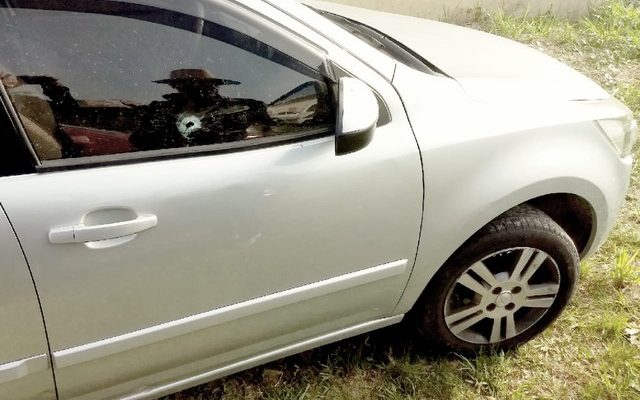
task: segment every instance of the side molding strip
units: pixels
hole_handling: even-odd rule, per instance
[[[53,353],[54,366],[58,368],[63,368],[97,359],[201,330],[242,318],[287,306],[296,303],[323,296],[403,274],[407,268],[408,260],[404,259],[302,286],[202,313],[103,340],[59,351]]]
[[[2,384],[19,379],[31,374],[44,371],[49,369],[48,355],[44,354],[4,364],[0,364],[0,384]]]
[[[121,398],[121,400],[141,400],[151,398],[155,398],[173,393],[177,391],[191,387],[217,379],[260,365],[311,349],[371,331],[383,328],[401,322],[405,314],[403,314],[367,322],[331,333],[300,342],[259,355],[230,365],[158,387],[152,388]]]

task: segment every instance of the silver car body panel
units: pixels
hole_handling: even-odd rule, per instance
[[[215,310],[183,318],[118,336],[60,351],[54,352],[53,357],[56,368],[63,368],[134,349],[220,325],[243,318],[289,306],[293,304],[351,289],[371,283],[404,274],[407,270],[407,259],[394,262],[295,288],[220,308]]]
[[[49,365],[49,358],[47,354],[41,354],[39,355],[16,361],[0,365],[0,385],[27,377],[27,376],[35,374],[39,372],[50,370]]]
[[[240,152],[70,171],[53,172],[0,179],[0,193],[25,248],[42,298],[60,399],[119,398],[144,392],[215,371],[230,371],[228,365],[256,365],[242,361],[285,352],[294,343],[324,343],[398,320],[402,317],[393,313],[409,278],[415,260],[422,210],[422,173],[418,149],[400,99],[386,77],[294,19],[260,1],[246,1],[243,7],[253,7],[267,17],[315,43],[340,68],[368,83],[385,101],[393,121],[377,129],[375,139],[366,149],[344,157],[335,157],[333,137]],[[157,225],[122,243],[50,244],[47,233],[53,228],[76,225],[88,216],[119,212],[157,216]]]
[[[591,205],[595,218],[591,240],[581,257],[586,257],[600,246],[613,226],[629,186],[632,163],[632,157],[619,158],[593,120],[619,117],[629,111],[615,99],[579,102],[553,101],[526,104],[512,103],[505,99],[501,102],[485,103],[470,99],[459,86],[449,79],[427,75],[399,65],[394,81],[403,99],[420,144],[425,175],[425,214],[418,258],[410,283],[395,312],[407,312],[418,298],[427,283],[455,250],[484,225],[514,206],[547,194],[566,193],[582,197]],[[425,96],[416,91],[417,86],[425,93],[439,93],[438,97]]]
[[[565,64],[532,48],[502,37],[446,23],[364,9],[332,3],[316,1],[304,1],[312,6],[364,23],[386,34],[404,44],[412,50],[458,81],[472,98],[483,101],[492,101],[508,98],[512,101],[543,101],[550,98],[557,100],[585,100],[606,99],[610,97],[608,93],[592,81]]]
[[[152,388],[121,398],[123,400],[140,400],[150,398],[155,398],[197,385],[273,361],[321,346],[398,323],[402,321],[403,315],[394,316],[366,322],[309,339],[284,346],[268,352],[233,363],[227,365],[221,368],[216,369],[173,382],[169,384]]]
[[[4,210],[0,205],[0,253],[2,257],[0,287],[0,320],[2,324],[0,331],[0,364],[0,399],[55,399],[56,395],[52,372],[50,365],[46,337],[38,300],[29,271],[19,244],[15,236],[11,225],[5,214]]]
[[[130,382],[131,377],[150,376],[179,366],[179,376],[197,374],[292,343],[389,316],[402,293],[411,271],[404,262],[383,266],[395,259],[414,264],[421,213],[421,185],[420,166],[415,142],[407,127],[395,130],[401,119],[379,130],[375,144],[349,157],[335,158],[333,138],[246,152],[121,166],[17,177],[0,181],[0,191],[25,248],[41,298],[61,398],[81,398],[114,386],[114,397],[136,391],[157,381]],[[50,244],[46,233],[51,227],[74,225],[90,212],[120,208],[158,216],[158,225],[121,245],[102,247],[86,244]],[[219,319],[202,318],[223,311]],[[198,363],[213,356],[213,364]],[[380,154],[387,154],[387,161],[380,161]]]
[[[568,193],[582,197],[591,205],[595,218],[590,241],[581,256],[586,257],[596,251],[613,227],[629,186],[633,161],[631,157],[619,158],[593,121],[618,117],[630,114],[629,109],[592,81],[564,64],[522,44],[485,33],[438,22],[319,1],[303,1],[309,5],[367,24],[406,44],[451,77],[422,73],[398,62],[392,83],[401,97],[420,147],[425,177],[425,211],[418,258],[410,282],[395,312],[402,313],[409,310],[440,267],[455,250],[478,230],[500,214],[517,205],[547,194]]]
[[[366,82],[385,102],[393,121],[378,129],[372,143],[360,152],[335,158],[333,137],[243,152],[70,171],[0,178],[1,200],[13,222],[31,266],[43,304],[60,399],[153,398],[317,346],[399,322],[449,255],[482,226],[513,206],[548,193],[573,193],[589,201],[596,215],[595,230],[585,256],[595,250],[613,224],[629,183],[631,158],[620,159],[592,121],[621,115],[626,109],[585,78],[542,57],[527,55],[543,64],[548,74],[560,73],[568,84],[531,97],[519,94],[541,82],[534,69],[505,77],[492,75],[485,59],[482,76],[474,76],[456,62],[474,64],[463,56],[435,50],[432,61],[456,79],[418,72],[396,62],[294,0],[250,0],[234,2],[289,30],[348,73]],[[78,224],[87,214],[122,210],[158,217],[158,226],[112,246],[49,243],[50,228]],[[421,20],[435,33],[458,35],[449,28]],[[170,1],[165,6],[195,15],[184,2]],[[6,360],[10,363],[41,354],[37,352]],[[473,39],[464,31],[457,45]],[[486,44],[493,36],[483,36],[475,44]],[[416,47],[429,60],[429,48]],[[418,249],[424,202],[424,223]]]

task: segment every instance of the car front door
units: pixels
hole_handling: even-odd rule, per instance
[[[421,212],[422,186],[417,146],[400,108],[389,107],[398,117],[385,120],[372,144],[360,152],[336,158],[333,131],[336,107],[332,85],[325,73],[323,52],[240,7],[221,1],[164,2],[162,7],[135,2],[75,2],[71,4],[15,1],[3,16],[8,22],[2,54],[11,54],[0,73],[16,123],[36,154],[39,172],[0,181],[0,199],[21,239],[42,302],[60,398],[117,397],[244,362],[253,357],[327,334],[389,317],[407,282],[415,256]]]

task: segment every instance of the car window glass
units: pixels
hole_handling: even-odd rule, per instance
[[[0,0],[0,79],[7,90],[35,151],[42,160],[94,156],[141,151],[212,145],[272,137],[276,139],[306,133],[330,132],[334,121],[328,86],[317,68],[300,61],[305,55],[287,54],[260,41],[262,29],[243,23],[242,19],[216,9],[215,3],[202,2],[206,19],[145,5],[112,1],[44,2],[15,0],[10,7]]]
[[[30,173],[34,171],[33,158],[25,145],[14,128],[14,124],[6,110],[0,98],[0,177]]]

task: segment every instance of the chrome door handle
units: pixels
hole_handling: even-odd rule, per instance
[[[79,224],[68,226],[54,228],[49,231],[49,241],[54,244],[75,243],[84,243],[118,238],[132,235],[157,226],[157,216],[153,215],[142,215],[137,218],[132,220],[99,225],[89,225]]]

